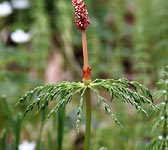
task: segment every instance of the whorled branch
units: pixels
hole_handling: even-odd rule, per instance
[[[153,102],[152,96],[149,90],[142,85],[137,82],[133,81],[130,81],[126,79],[121,79],[117,80],[111,79],[96,79],[89,84],[91,85],[86,85],[83,83],[77,82],[79,83],[73,82],[71,83],[66,81],[58,84],[55,83],[51,84],[47,84],[43,86],[36,87],[34,90],[27,92],[24,96],[20,98],[18,104],[30,99],[30,103],[25,110],[24,115],[25,115],[30,111],[36,106],[38,108],[36,113],[35,114],[39,113],[43,108],[47,107],[50,102],[52,101],[56,101],[57,99],[60,95],[61,91],[66,91],[65,96],[65,98],[60,100],[55,103],[53,108],[51,109],[46,118],[45,123],[57,110],[71,102],[72,98],[76,95],[80,95],[80,101],[77,110],[77,119],[76,124],[78,131],[79,129],[79,124],[81,120],[82,109],[86,91],[87,87],[88,88],[97,95],[98,99],[98,103],[102,103],[102,107],[107,113],[107,114],[111,115],[114,120],[120,125],[121,125],[118,120],[110,109],[108,102],[110,102],[100,95],[99,90],[96,88],[101,88],[108,91],[111,96],[111,102],[114,98],[122,100],[122,102],[131,104],[139,111],[143,112],[147,114],[145,110],[143,108],[142,103],[146,103],[150,105],[151,107],[155,108],[155,106]]]

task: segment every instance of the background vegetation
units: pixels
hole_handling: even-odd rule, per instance
[[[20,143],[24,140],[30,141],[35,141],[37,146],[41,140],[41,148],[46,150],[52,150],[56,148],[57,142],[57,121],[58,117],[56,114],[49,122],[41,133],[41,121],[46,112],[44,111],[42,117],[38,116],[32,117],[33,113],[28,115],[23,122],[20,116],[20,112],[25,108],[26,104],[16,108],[14,107],[19,98],[27,91],[39,85],[50,82],[59,82],[64,80],[73,81],[81,81],[82,71],[82,56],[81,37],[80,32],[76,30],[74,19],[73,8],[70,0],[28,0],[29,4],[28,8],[20,9],[16,8],[14,4],[14,0],[9,1],[12,8],[12,13],[6,16],[0,16],[0,116],[1,150],[13,150],[16,144]],[[156,91],[156,82],[160,78],[164,66],[168,64],[168,4],[167,0],[85,0],[91,21],[91,25],[87,30],[88,49],[89,57],[89,63],[92,67],[92,79],[99,78],[116,78],[125,77],[131,80],[136,80],[142,83],[153,91]],[[124,126],[124,130],[118,126],[106,115],[99,111],[94,102],[97,96],[93,95],[93,112],[92,133],[94,138],[92,138],[92,146],[93,150],[97,150],[102,147],[112,150],[144,150],[149,143],[153,135],[151,130],[153,115],[149,108],[150,117],[148,118],[142,114],[138,114],[128,105],[115,101],[111,107]],[[64,141],[63,150],[82,150],[83,140],[84,138],[82,125],[80,127],[81,133],[77,134],[75,126],[76,112],[74,108],[78,103],[73,100],[73,104],[68,107],[66,116]],[[32,37],[28,41],[20,43],[13,40],[12,35],[18,28],[28,33],[32,33]],[[102,91],[103,95],[108,98],[107,94]],[[163,100],[155,100],[156,104]],[[86,120],[83,115],[82,123]],[[5,0],[0,0],[1,5]],[[38,138],[42,134],[41,139]]]

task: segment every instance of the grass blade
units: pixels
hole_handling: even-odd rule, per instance
[[[1,148],[4,150],[6,150],[6,131],[5,129],[2,133],[1,142]]]

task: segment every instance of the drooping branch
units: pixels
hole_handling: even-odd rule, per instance
[[[96,79],[89,84],[91,85],[86,85],[83,83],[77,82],[79,83],[73,82],[71,83],[66,81],[56,84],[55,83],[51,84],[47,84],[43,86],[37,87],[33,90],[28,92],[22,97],[20,99],[18,103],[18,104],[24,102],[29,99],[30,103],[25,110],[24,116],[25,115],[30,111],[37,106],[38,109],[36,114],[38,114],[42,109],[43,108],[48,107],[48,106],[51,101],[55,102],[55,105],[50,111],[46,117],[46,121],[45,122],[59,109],[64,106],[70,103],[72,99],[75,95],[79,95],[81,97],[80,104],[78,107],[78,115],[77,128],[79,122],[82,111],[81,111],[83,104],[83,100],[86,93],[86,89],[88,88],[96,94],[98,98],[98,103],[101,103],[103,108],[107,113],[111,115],[114,120],[119,124],[116,117],[115,116],[110,110],[110,106],[108,106],[109,101],[102,97],[99,92],[97,88],[101,88],[108,91],[111,96],[111,101],[115,98],[120,100],[125,103],[128,103],[134,106],[137,110],[146,114],[146,112],[143,108],[142,102],[143,103],[149,104],[152,108],[156,108],[152,101],[152,97],[149,90],[147,89],[142,85],[137,82],[133,81],[130,81],[126,79],[121,79],[117,80],[111,79]],[[57,100],[63,90],[66,90],[65,97],[65,98],[58,101]],[[130,87],[134,87],[131,90]]]

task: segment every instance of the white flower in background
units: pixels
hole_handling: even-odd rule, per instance
[[[18,9],[25,9],[29,8],[30,4],[28,0],[13,0],[11,1],[13,8]]]
[[[158,139],[162,140],[163,138],[163,136],[158,136]]]
[[[0,17],[4,17],[12,13],[12,8],[9,2],[5,1],[1,3],[0,4]]]
[[[20,29],[18,29],[12,33],[11,34],[11,40],[16,43],[25,43],[29,41],[31,40],[29,39],[31,39],[33,35],[32,32],[27,32],[27,33]]]
[[[163,102],[160,104],[164,105],[167,103]]]
[[[103,147],[102,147],[98,150],[107,150],[107,148]]]
[[[161,116],[160,119],[163,120],[164,120],[164,116]]]
[[[35,142],[31,142],[29,143],[28,141],[24,140],[19,146],[19,150],[35,150],[35,146],[36,146]]]

